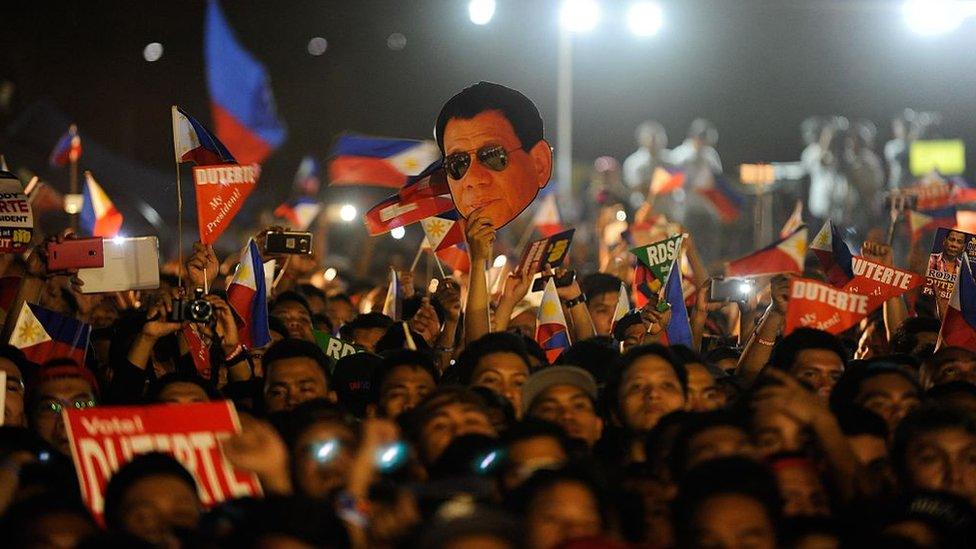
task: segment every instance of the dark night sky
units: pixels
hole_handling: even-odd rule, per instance
[[[976,60],[971,54],[975,20],[950,35],[931,39],[917,38],[905,28],[895,2],[835,2],[811,0],[693,0],[664,2],[668,20],[658,37],[637,40],[628,33],[622,19],[628,2],[604,1],[603,21],[594,32],[575,38],[575,139],[577,159],[586,161],[604,153],[622,158],[633,149],[633,128],[639,120],[654,116],[667,126],[672,146],[678,143],[691,119],[700,114],[714,120],[721,133],[719,148],[727,167],[746,161],[795,159],[801,150],[798,125],[806,115],[835,113],[875,120],[887,140],[889,117],[906,106],[945,113],[947,135],[976,135],[973,94]],[[428,137],[440,104],[459,88],[482,78],[515,86],[537,101],[547,123],[547,134],[555,144],[557,0],[499,0],[495,19],[485,28],[470,24],[464,0],[344,1],[224,0],[222,6],[243,44],[269,67],[279,110],[290,129],[288,142],[265,165],[264,188],[282,199],[299,158],[310,151],[323,157],[333,135],[345,129],[390,136]],[[128,157],[167,172],[172,171],[169,105],[175,102],[209,122],[202,56],[203,0],[176,0],[149,2],[4,2],[0,75],[17,83],[15,111],[43,97],[77,121],[85,135]],[[166,52],[159,62],[145,63],[141,50],[150,41],[162,42]],[[308,39],[323,35],[330,44],[325,56],[313,57],[305,53]],[[408,44],[403,51],[388,50],[385,37],[394,32],[404,33]]]

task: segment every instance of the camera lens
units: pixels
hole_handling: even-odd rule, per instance
[[[213,309],[211,304],[204,300],[194,300],[189,304],[188,315],[191,321],[198,323],[208,323],[212,316]]]

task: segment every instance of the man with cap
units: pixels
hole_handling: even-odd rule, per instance
[[[604,424],[596,410],[596,403],[598,396],[597,385],[591,374],[584,369],[574,366],[552,366],[541,370],[531,375],[522,388],[522,400],[524,415],[553,422],[561,426],[570,437],[584,441],[588,447],[592,448],[602,435]]]

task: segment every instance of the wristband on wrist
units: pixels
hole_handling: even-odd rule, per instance
[[[581,293],[576,298],[570,299],[565,301],[565,306],[568,308],[572,308],[577,305],[586,303],[587,301],[585,294]]]
[[[761,345],[771,347],[775,345],[775,340],[767,340],[763,338],[757,334],[756,337],[756,341]]]

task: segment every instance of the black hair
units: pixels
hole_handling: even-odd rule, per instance
[[[525,517],[537,498],[543,493],[559,484],[566,483],[574,483],[582,485],[591,493],[596,503],[601,516],[602,529],[606,530],[612,522],[612,511],[615,505],[610,499],[605,488],[590,472],[579,467],[567,467],[560,469],[541,469],[533,474],[521,485],[509,494],[505,502],[505,508],[512,510],[515,516]]]
[[[690,469],[684,476],[679,486],[678,496],[672,503],[672,523],[676,526],[678,542],[677,547],[694,547],[694,519],[699,507],[714,497],[722,495],[740,495],[754,500],[762,505],[777,531],[783,502],[776,481],[772,474],[763,466],[750,459],[741,457],[727,457],[704,462]]]
[[[382,367],[382,359],[378,355],[367,352],[361,352],[347,355],[339,359],[336,363],[332,373],[333,384],[341,407],[358,418],[365,418],[368,406],[376,402],[375,395],[377,391],[375,379],[377,373]]]
[[[0,537],[8,547],[37,547],[40,540],[31,537],[39,534],[31,524],[46,517],[58,515],[72,515],[88,523],[91,527],[93,534],[97,531],[98,527],[78,496],[51,492],[52,493],[36,494],[11,504],[4,514],[0,523]]]
[[[942,323],[937,318],[923,317],[912,317],[905,320],[893,333],[890,342],[890,348],[893,353],[898,353],[911,354],[917,345],[918,341],[918,334],[925,332],[939,332]]]
[[[307,299],[313,297],[325,300],[327,299],[325,292],[311,283],[302,283],[297,286],[297,291]]]
[[[504,432],[517,421],[516,414],[514,407],[510,400],[504,396],[487,387],[479,386],[470,387],[470,390],[481,397],[485,405],[485,409],[490,421],[497,426],[500,424],[500,431]]]
[[[836,417],[842,432],[846,436],[868,435],[887,440],[889,433],[888,426],[884,419],[878,414],[860,406],[850,404],[832,410]]]
[[[613,342],[612,338],[605,336],[598,336],[575,342],[556,359],[556,364],[578,366],[589,372],[595,379],[599,387],[605,386],[609,377],[612,366],[618,361],[620,354]]]
[[[375,352],[382,353],[408,348],[407,341],[403,326],[410,327],[404,322],[395,322],[389,327],[381,338],[375,344]],[[426,340],[417,332],[410,330],[410,334],[415,347],[419,350],[425,352],[433,352]]]
[[[594,299],[598,296],[603,294],[610,293],[618,294],[621,286],[622,280],[614,275],[598,272],[586,275],[580,281],[580,287],[583,293],[590,299]]]
[[[410,298],[402,299],[402,320],[410,320],[419,310],[423,303],[424,294],[418,293]],[[429,301],[437,316],[439,323],[443,324],[445,317],[445,311],[443,306],[438,299],[430,299]]]
[[[683,364],[679,362],[670,349],[662,345],[654,343],[632,347],[621,356],[617,364],[613,369],[603,394],[609,413],[620,413],[619,406],[619,390],[627,370],[640,359],[647,356],[655,356],[662,359],[669,364],[679,381],[683,392],[687,394],[687,371]]]
[[[147,389],[146,402],[157,402],[160,394],[166,387],[174,383],[190,383],[198,386],[205,392],[209,400],[219,400],[223,398],[221,392],[210,382],[201,377],[197,373],[181,372],[170,372],[152,382]]]
[[[447,123],[452,119],[470,119],[486,111],[500,111],[511,124],[524,150],[528,151],[543,139],[543,121],[536,105],[521,92],[496,83],[481,81],[462,90],[447,101],[438,115],[435,125],[434,135],[441,153],[445,155],[444,140],[444,133]]]
[[[283,441],[289,449],[290,458],[294,460],[301,450],[297,445],[298,441],[307,430],[316,424],[322,422],[328,422],[341,425],[349,429],[356,436],[357,430],[351,421],[349,421],[341,408],[328,400],[319,398],[301,403],[292,410],[279,412],[270,415],[269,420],[279,433]]]
[[[348,294],[344,293],[337,293],[326,296],[326,300],[328,302],[339,301],[344,302],[352,306],[353,304],[352,300]]]
[[[870,379],[878,376],[891,374],[900,376],[914,387],[921,399],[922,390],[915,377],[908,371],[902,367],[892,363],[882,362],[874,362],[861,367],[853,367],[846,369],[830,393],[829,403],[832,410],[838,410],[850,405],[854,404],[863,384]]]
[[[38,366],[27,358],[23,351],[18,348],[6,343],[0,344],[0,358],[4,358],[10,360],[20,371],[24,384],[31,378]]]
[[[104,515],[106,524],[109,529],[124,530],[121,519],[123,499],[126,493],[133,485],[142,480],[154,476],[164,476],[176,478],[182,481],[192,490],[193,494],[197,494],[197,485],[191,473],[171,455],[156,452],[137,455],[115,472],[109,480],[105,490],[104,501]]]
[[[969,434],[976,436],[976,419],[966,412],[954,407],[936,404],[927,404],[913,410],[899,423],[896,429],[890,452],[895,469],[903,481],[907,481],[909,474],[907,464],[907,451],[910,444],[919,436],[942,429],[955,428],[962,429]]]
[[[534,338],[521,332],[515,332],[510,332],[516,335],[521,339],[525,346],[526,352],[528,356],[537,359],[542,367],[548,364],[548,358],[545,353],[545,351]]]
[[[775,368],[784,371],[790,370],[801,352],[805,350],[816,349],[821,349],[833,352],[838,356],[846,367],[848,360],[847,350],[836,336],[824,331],[811,328],[798,328],[777,343],[773,349],[769,361],[770,365]]]
[[[740,414],[725,410],[715,410],[713,411],[692,413],[683,419],[674,435],[673,444],[668,460],[669,469],[673,479],[680,479],[688,469],[688,461],[690,457],[691,443],[696,436],[713,428],[728,427],[739,429],[749,438],[749,428],[746,419]]]
[[[274,309],[279,304],[287,302],[295,302],[302,306],[308,313],[311,318],[313,314],[309,303],[305,296],[296,291],[290,290],[282,293],[276,296],[273,303],[269,307],[269,311]]]
[[[322,371],[325,377],[327,387],[331,389],[330,361],[319,346],[314,343],[298,339],[290,338],[281,340],[271,346],[264,355],[262,361],[266,376],[275,361],[293,358],[307,358],[315,361]]]
[[[671,469],[668,461],[672,453],[678,434],[682,432],[683,424],[697,414],[684,410],[676,410],[663,416],[651,430],[645,439],[644,445],[647,462],[647,466],[654,477],[663,480],[670,479]]]
[[[479,362],[486,356],[497,353],[510,353],[518,355],[524,362],[528,371],[530,364],[524,340],[519,336],[508,332],[491,332],[476,340],[469,343],[459,356],[454,368],[450,371],[451,381],[466,385],[471,384],[471,378]]]
[[[286,338],[287,338],[288,334],[288,330],[286,324],[280,319],[276,317],[268,315],[268,319],[269,331],[277,333]]]
[[[976,399],[976,386],[968,381],[958,380],[948,382],[933,386],[924,393],[926,400],[940,402],[944,400],[949,400],[959,396]]]
[[[526,417],[525,419],[512,425],[504,434],[502,438],[503,443],[507,446],[522,441],[542,437],[548,437],[556,440],[566,453],[569,455],[570,449],[570,441],[566,432],[561,426],[555,423],[541,419],[532,417]]]
[[[376,312],[369,313],[363,313],[359,314],[351,320],[345,323],[340,329],[340,337],[348,341],[353,339],[353,332],[357,330],[376,329],[388,330],[395,322],[389,316]]]
[[[425,371],[431,375],[436,383],[439,374],[434,357],[431,353],[406,349],[397,349],[383,352],[379,366],[373,372],[371,387],[373,402],[377,402],[381,395],[382,385],[393,371],[400,366],[407,366]]]
[[[487,406],[483,397],[477,393],[465,387],[456,385],[445,385],[439,387],[431,393],[416,407],[401,414],[397,420],[406,438],[412,442],[416,447],[420,447],[418,443],[424,426],[442,407],[453,404],[468,404],[476,406],[487,415]]]

